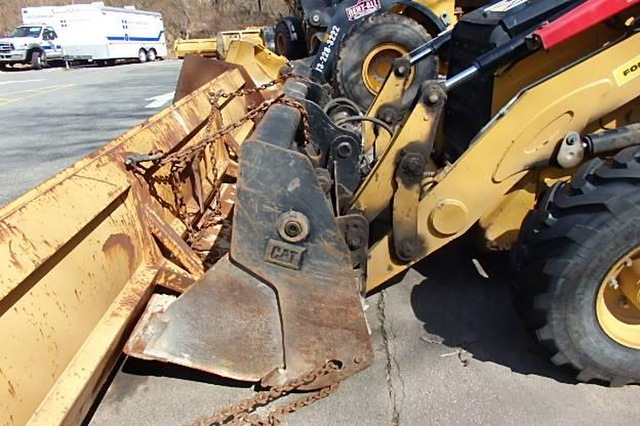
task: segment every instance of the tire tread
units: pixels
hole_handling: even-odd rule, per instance
[[[613,233],[617,226],[624,225],[624,218],[629,216],[629,209],[640,210],[640,150],[636,147],[621,150],[610,162],[597,158],[587,163],[578,170],[570,183],[557,183],[541,200],[538,206],[527,215],[522,226],[520,240],[514,249],[513,257],[517,280],[514,285],[516,307],[523,317],[527,326],[533,330],[542,344],[553,354],[551,360],[555,365],[569,365],[578,371],[577,379],[581,381],[601,380],[613,384],[638,382],[640,377],[624,377],[577,353],[570,340],[557,330],[552,303],[555,298],[562,297],[563,288],[567,285],[566,271],[589,260],[578,256],[578,248],[602,249],[594,244],[597,240]]]

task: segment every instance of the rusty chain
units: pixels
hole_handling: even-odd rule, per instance
[[[209,93],[210,97],[211,111],[207,119],[204,136],[198,143],[184,147],[176,152],[168,153],[157,152],[143,157],[138,162],[150,162],[156,166],[170,165],[169,177],[163,180],[171,186],[179,217],[187,227],[188,239],[193,236],[193,229],[189,222],[188,217],[187,205],[180,189],[180,176],[183,170],[187,168],[189,164],[199,161],[204,150],[250,121],[256,121],[262,118],[267,111],[272,105],[280,104],[295,108],[301,115],[303,130],[303,137],[302,146],[305,147],[311,140],[311,133],[308,114],[303,104],[299,101],[289,97],[282,93],[264,101],[259,105],[248,110],[245,116],[215,131],[214,130],[216,122],[221,120],[219,103],[220,99],[231,100],[238,97],[245,97],[266,90],[290,79],[309,81],[306,77],[289,73],[261,85],[249,89],[241,88],[233,92],[227,93],[222,91]],[[132,169],[149,181],[159,180],[151,174],[150,169],[142,167],[136,163],[132,165]]]
[[[208,118],[207,128],[204,139],[199,143],[188,148],[175,153],[166,155],[160,160],[160,164],[165,164],[182,159],[189,159],[191,154],[200,150],[232,132],[250,120],[256,120],[261,118],[272,105],[278,103],[290,106],[298,110],[302,117],[304,133],[304,139],[303,144],[307,143],[311,140],[308,114],[302,104],[297,100],[287,97],[282,93],[270,99],[266,100],[259,105],[247,111],[245,116],[226,126],[213,133],[213,129],[215,122],[216,113],[220,112],[218,105],[219,99],[224,99],[231,100],[238,97],[244,97],[264,91],[290,79],[296,79],[304,81],[309,80],[305,77],[293,74],[285,74],[277,78],[254,88],[247,89],[242,88],[230,93],[226,93],[222,91],[210,93],[211,112]]]
[[[273,410],[265,418],[253,413],[255,410],[266,405],[299,389],[303,386],[310,384],[319,378],[340,370],[340,365],[334,361],[329,361],[319,368],[309,372],[289,381],[283,385],[273,387],[266,391],[259,392],[255,395],[240,401],[219,411],[214,415],[202,417],[194,422],[191,426],[210,426],[233,425],[270,426],[280,424],[283,416],[292,413],[332,394],[338,387],[340,381],[335,381],[323,388],[296,399]]]

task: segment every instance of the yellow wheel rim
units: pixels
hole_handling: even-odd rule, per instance
[[[602,329],[611,339],[624,346],[635,349],[640,349],[640,246],[627,254],[611,269],[601,284],[596,301],[596,313],[599,324]]]
[[[392,69],[394,60],[409,52],[404,47],[395,43],[386,43],[377,46],[368,53],[365,57],[362,69],[362,79],[368,91],[374,96],[378,94],[387,76]],[[409,85],[412,81],[414,75],[410,75]]]

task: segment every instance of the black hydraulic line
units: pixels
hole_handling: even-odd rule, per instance
[[[414,65],[422,60],[427,57],[438,52],[441,48],[451,40],[452,34],[452,30],[446,30],[438,35],[437,37],[422,45],[418,47],[409,53],[409,61],[410,65]]]
[[[520,58],[534,52],[539,47],[526,42],[530,35],[527,33],[514,38],[507,43],[495,48],[480,56],[474,61],[473,65],[452,77],[445,82],[445,86],[446,90],[451,90],[463,84],[484,71],[497,68],[506,63]]]
[[[591,154],[597,154],[619,150],[631,146],[640,145],[640,123],[620,127],[600,133],[586,135],[583,139],[583,143],[587,151]]]
[[[393,136],[393,131],[391,127],[387,123],[380,119],[374,117],[370,117],[362,115],[352,116],[343,118],[335,122],[336,126],[341,126],[346,123],[351,122],[358,122],[367,121],[371,122],[380,126],[387,131],[390,136]]]
[[[532,33],[540,26],[536,25],[510,41],[489,51],[478,57],[470,67],[464,70],[447,80],[444,85],[446,90],[448,91],[460,86],[484,71],[495,69],[512,61],[521,59],[541,49],[543,46],[532,37]],[[568,13],[585,1],[583,0],[577,0],[565,8],[548,19],[548,21],[552,21]]]

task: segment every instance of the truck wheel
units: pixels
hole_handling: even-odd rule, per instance
[[[31,60],[30,62],[33,69],[39,70],[45,67],[47,62],[46,61],[46,55],[44,52],[38,51],[34,51],[31,55]]]
[[[291,16],[283,18],[276,24],[274,32],[275,42],[275,50],[277,54],[285,57],[291,60],[301,59],[307,56],[306,46],[304,34],[302,26],[302,22],[300,18]]]
[[[338,92],[359,104],[363,110],[367,110],[374,98],[380,90],[388,74],[391,70],[395,59],[429,41],[431,37],[425,28],[410,18],[392,13],[383,13],[369,16],[352,28],[351,32],[346,36],[340,48],[334,71],[334,83]],[[411,102],[417,93],[421,81],[437,77],[437,64],[435,58],[429,58],[416,65],[412,71],[411,84],[405,96],[406,102]]]
[[[144,63],[147,62],[147,53],[145,49],[141,49],[139,50],[138,59],[140,63]]]
[[[570,184],[557,183],[542,200],[538,208],[528,214],[522,227],[520,241],[513,251],[518,278],[515,286],[517,306],[542,343],[553,353],[552,362],[557,365],[570,365],[579,371],[578,380],[587,381],[595,379],[618,385],[640,381],[640,150],[636,147],[620,151],[610,163],[595,158],[577,172]]]
[[[148,51],[146,56],[147,60],[147,61],[152,62],[156,61],[157,57],[157,53],[156,52],[153,48]]]

